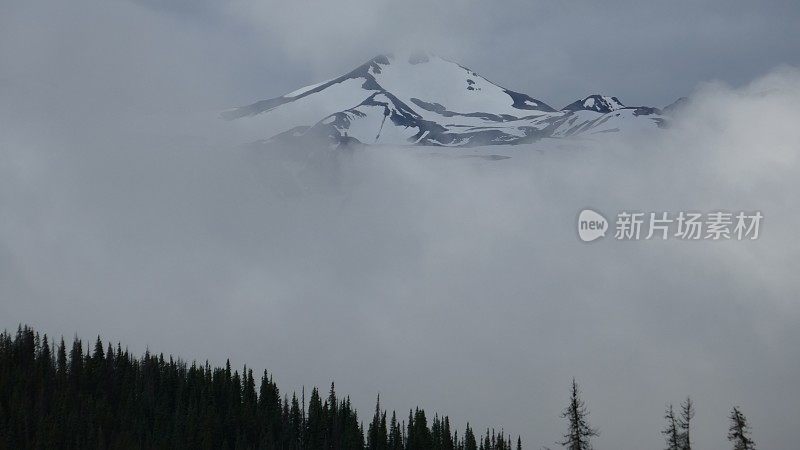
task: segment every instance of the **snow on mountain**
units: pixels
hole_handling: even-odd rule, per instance
[[[223,112],[223,117],[258,131],[263,138],[282,140],[313,136],[326,138],[336,142],[357,142],[369,144],[463,146],[524,143],[543,138],[618,131],[630,127],[654,127],[663,125],[664,119],[657,109],[644,107],[626,108],[617,98],[594,95],[578,101],[558,112],[539,99],[498,86],[470,69],[428,53],[415,53],[402,55],[380,55],[342,76],[297,90],[286,95]]]
[[[582,100],[579,100],[565,107],[564,110],[570,111],[587,110],[604,113],[608,113],[625,107],[616,97],[596,95],[591,95]]]

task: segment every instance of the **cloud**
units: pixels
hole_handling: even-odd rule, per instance
[[[795,2],[781,1],[755,5],[747,1],[679,2],[656,4],[622,0],[600,3],[590,1],[550,2],[519,0],[504,2],[502,7],[490,2],[467,0],[444,2],[367,0],[348,0],[334,3],[318,0],[289,3],[240,0],[227,5],[224,12],[264,42],[277,42],[276,51],[285,55],[296,66],[304,67],[307,84],[338,76],[376,54],[402,47],[423,47],[461,63],[508,88],[526,93],[559,107],[594,93],[618,96],[625,104],[661,107],[688,93],[699,81],[715,79],[742,85],[781,63],[798,64],[798,44],[789,38],[800,15],[800,9]]]

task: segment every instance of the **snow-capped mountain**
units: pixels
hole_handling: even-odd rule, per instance
[[[625,108],[625,106],[615,97],[596,95],[592,95],[590,96],[572,103],[564,108],[562,109],[569,111],[588,110],[603,113],[609,113],[613,111]]]
[[[545,137],[560,137],[617,131],[630,128],[650,128],[663,126],[665,119],[658,109],[646,107],[626,107],[615,97],[592,95],[558,110],[533,97],[498,86],[470,69],[428,53],[416,53],[407,55],[380,55],[342,76],[297,90],[280,97],[261,101],[224,112],[223,118],[247,123],[269,140],[288,140],[311,136],[328,138],[335,142],[358,142],[364,144],[467,146],[526,143]]]

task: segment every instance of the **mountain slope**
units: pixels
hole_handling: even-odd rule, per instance
[[[657,109],[644,107],[626,108],[617,98],[594,95],[569,105],[560,111],[533,97],[498,86],[470,69],[431,54],[417,53],[405,55],[380,55],[342,76],[331,80],[302,88],[280,97],[261,101],[222,113],[224,118],[244,122],[259,131],[264,138],[288,140],[311,136],[324,137],[334,142],[357,141],[366,144],[464,146],[526,143],[545,137],[561,137],[602,132],[614,132],[633,127],[644,128],[661,126],[665,121]]]

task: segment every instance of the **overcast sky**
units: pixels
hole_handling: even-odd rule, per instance
[[[468,419],[476,429],[502,426],[532,449],[555,446],[565,426],[559,417],[573,375],[582,385],[594,425],[601,429],[596,449],[660,449],[663,408],[692,394],[697,404],[696,446],[710,450],[728,449],[726,415],[738,403],[749,417],[761,449],[788,449],[796,446],[800,337],[796,192],[800,191],[800,140],[799,7],[796,2],[503,2],[352,2],[161,2],[0,0],[0,329],[27,323],[52,334],[96,336],[183,357],[271,369],[284,390],[328,383],[332,378],[367,416],[379,391],[384,405],[401,413],[416,405],[451,415],[461,430]],[[219,109],[275,96],[343,73],[377,54],[398,47],[424,47],[468,66],[497,83],[559,106],[594,92],[612,94],[629,104],[663,105],[690,93],[696,100],[671,129],[652,136],[611,138],[596,144],[563,142],[492,150],[513,157],[504,161],[464,160],[388,151],[358,153],[348,160],[320,162],[298,171],[296,158],[256,156],[240,149],[236,131],[215,116]],[[622,209],[663,211],[760,210],[766,215],[761,239],[754,242],[578,242],[574,230],[577,211],[589,205],[610,215]]]
[[[238,0],[230,1],[138,1],[201,31],[209,59],[232,65],[227,75],[234,79],[241,101],[249,101],[254,94],[273,97],[295,89],[298,84],[310,84],[342,74],[375,55],[400,47],[425,48],[469,67],[501,85],[539,98],[558,108],[592,93],[615,95],[628,104],[663,106],[690,92],[698,82],[716,79],[739,85],[780,64],[800,63],[800,39],[796,39],[800,8],[795,0],[753,2],[741,0],[647,2],[635,1],[545,1],[511,0],[501,3],[476,0],[442,1],[364,1],[360,0],[283,2]]]

